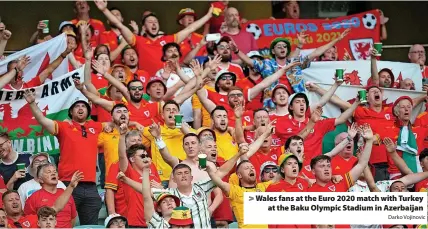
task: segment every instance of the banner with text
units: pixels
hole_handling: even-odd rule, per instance
[[[371,68],[370,61],[359,60],[361,61],[339,61],[317,62],[312,63],[311,66],[303,71],[304,77],[306,82],[310,81],[331,84],[335,83],[333,77],[334,77],[336,69],[345,69],[344,76],[347,80],[343,84],[347,85],[366,86],[368,81],[371,76]],[[377,61],[377,65],[378,71],[384,68],[391,70],[394,76],[394,88],[398,88],[400,82],[405,79],[408,78],[412,79],[415,85],[415,90],[422,91],[422,74],[419,65],[411,63],[405,63],[386,61]]]
[[[270,19],[256,20],[252,20],[245,24],[246,31],[251,33],[255,36],[258,46],[261,51],[263,56],[269,56],[270,52],[269,48],[272,40],[278,37],[284,37],[290,40],[293,48],[297,45],[297,34],[304,29],[308,35],[307,43],[303,48],[311,50],[326,44],[337,38],[342,32],[349,28],[352,30],[343,40],[336,44],[339,60],[343,60],[343,55],[348,55],[355,60],[366,59],[370,58],[369,49],[374,42],[379,42],[380,38],[380,19],[378,10],[373,10],[362,13],[348,16],[339,17],[332,19],[280,19],[274,20]]]
[[[29,153],[46,152],[53,154],[58,153],[59,146],[57,139],[40,126],[33,116],[29,105],[23,96],[24,90],[12,91],[0,90],[0,131],[3,132],[7,131],[11,138],[14,150],[18,152],[25,152]],[[68,109],[75,100],[88,100],[74,87],[73,79],[77,79],[84,80],[84,66],[74,71],[61,76],[57,77],[43,85],[30,89],[36,92],[36,103],[46,117],[53,120],[63,120],[68,118]]]
[[[26,83],[38,75],[44,70],[45,70],[50,63],[60,56],[62,52],[66,49],[67,45],[67,40],[65,34],[61,34],[48,41],[30,47],[7,56],[7,58],[0,62],[0,74],[4,74],[7,70],[7,65],[10,61],[15,60],[22,56],[26,55],[30,57],[30,63],[24,70],[23,79]],[[68,72],[68,58],[66,58],[58,67],[52,74],[53,78],[58,77]],[[47,78],[46,82],[50,80]]]

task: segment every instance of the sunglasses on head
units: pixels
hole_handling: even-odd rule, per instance
[[[266,168],[262,171],[265,173],[271,173],[269,172],[277,173],[278,172],[278,168]]]
[[[228,80],[226,79],[232,80],[233,78],[233,76],[231,75],[223,75],[219,78],[222,80]]]
[[[135,90],[143,91],[143,86],[130,86],[130,90],[136,91]]]

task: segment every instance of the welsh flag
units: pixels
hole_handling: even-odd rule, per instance
[[[0,62],[0,74],[6,73],[7,69],[7,63],[20,57],[26,55],[30,57],[30,64],[24,69],[24,73],[23,77],[25,82],[27,82],[38,75],[44,70],[45,70],[50,63],[60,56],[61,53],[66,50],[67,44],[66,34],[61,34],[50,40],[37,45],[32,46],[8,56],[7,58]],[[68,58],[67,57],[51,75],[53,76],[46,80],[46,82],[53,78],[61,76],[68,72]]]
[[[59,152],[59,145],[56,137],[52,136],[40,126],[33,116],[30,108],[23,95],[24,91],[12,91],[0,90],[0,131],[7,131],[12,140],[13,148],[18,152],[36,153],[39,152],[47,152],[51,154],[55,154]],[[36,103],[45,116],[50,119],[61,121],[68,118],[68,109],[75,100],[87,100],[74,86],[73,79],[80,79],[82,82],[84,78],[84,66],[76,70],[56,77],[42,85],[31,89],[35,91],[36,95]]]

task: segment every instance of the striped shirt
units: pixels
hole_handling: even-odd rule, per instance
[[[170,226],[168,222],[164,218],[160,216],[155,212],[154,212],[151,219],[150,220],[147,224],[148,228],[162,229],[166,228],[170,228]]]
[[[208,208],[208,198],[210,193],[215,186],[213,182],[209,178],[197,182],[192,185],[192,192],[190,196],[185,195],[179,192],[178,188],[158,189],[152,189],[153,194],[156,199],[161,192],[167,192],[176,196],[181,200],[182,206],[188,207],[191,210],[194,228],[211,228],[211,222],[209,213]]]

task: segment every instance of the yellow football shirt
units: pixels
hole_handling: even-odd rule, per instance
[[[228,132],[222,133],[215,131],[216,135],[216,140],[218,152],[218,155],[226,160],[228,160],[234,156],[238,151],[238,147],[233,138]]]
[[[161,136],[167,147],[169,152],[172,156],[176,157],[180,160],[186,159],[186,154],[183,148],[183,144],[182,142],[184,135],[179,129],[173,128],[175,129],[169,128],[165,125],[161,125]],[[163,159],[156,145],[155,141],[153,137],[148,130],[150,128],[144,128],[143,135],[147,140],[143,140],[143,144],[147,147],[151,147],[151,154],[152,160],[158,171],[159,176],[162,181],[169,180],[171,175],[172,169]],[[191,132],[197,132],[193,129],[191,129]]]
[[[258,183],[255,188],[247,188],[241,187],[238,185],[230,184],[230,189],[228,197],[230,200],[232,208],[233,211],[238,223],[238,228],[268,228],[268,225],[256,225],[244,224],[244,193],[247,192],[265,192],[266,188],[273,182],[269,181],[268,182]]]
[[[192,98],[192,110],[201,109],[201,113],[202,119],[201,117],[202,123],[201,127],[211,127],[211,119],[210,114],[201,103],[197,95],[193,95]],[[203,87],[209,91],[215,92],[215,88],[206,85]]]

